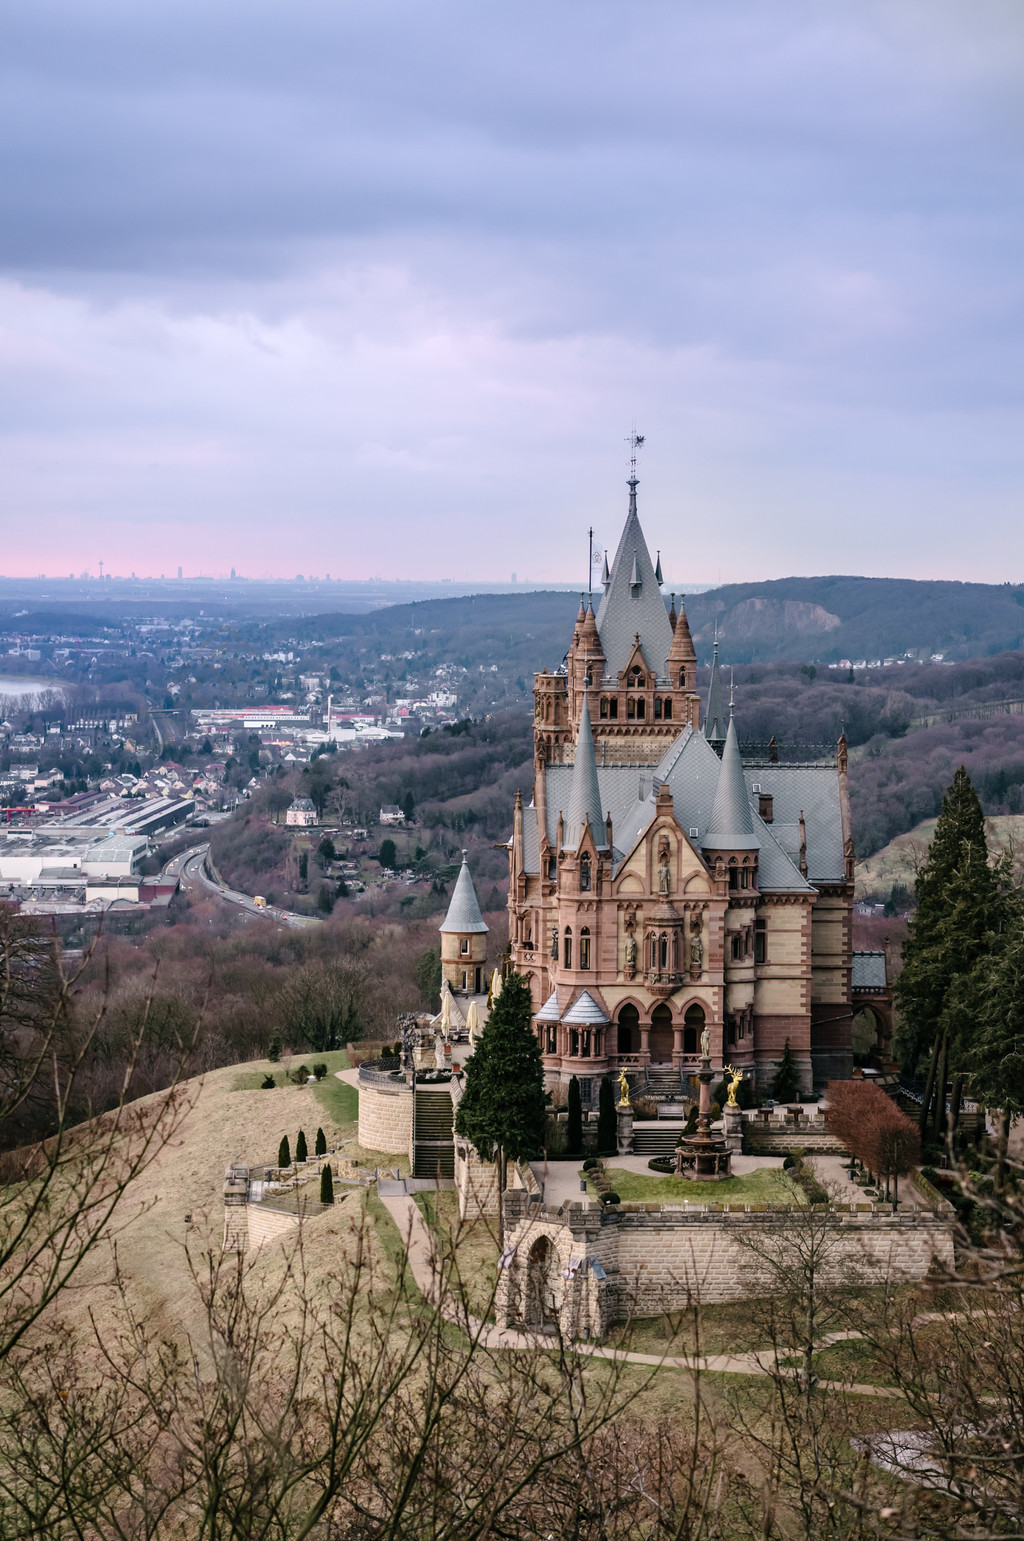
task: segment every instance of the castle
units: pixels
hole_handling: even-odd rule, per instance
[[[535,674],[535,780],[529,805],[517,794],[508,849],[510,962],[529,982],[548,1083],[578,1076],[585,1103],[595,1100],[601,1076],[624,1069],[655,1091],[679,1091],[697,1067],[702,1031],[708,1028],[714,1064],[730,1063],[765,1091],[788,1041],[805,1090],[850,1074],[855,962],[852,946],[854,855],[848,794],[845,738],[830,759],[784,764],[777,754],[743,760],[731,709],[724,706],[717,650],[704,714],[696,687],[697,658],[683,606],[665,609],[660,560],[653,563],[638,519],[635,472],[629,481],[629,508],[613,565],[605,562],[599,608],[582,600],[564,666]],[[447,943],[462,948],[475,971],[479,933]]]

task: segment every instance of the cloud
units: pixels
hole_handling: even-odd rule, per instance
[[[635,417],[648,433],[644,517],[682,582],[839,570],[1001,577],[1020,554],[1015,515],[1021,468],[1023,31],[1010,4],[736,3],[517,5],[378,3],[63,3],[41,0],[7,13],[0,71],[0,468],[4,517],[17,520],[23,571],[39,571],[55,537],[68,546],[68,568],[95,564],[97,539],[138,570],[175,566],[189,544],[189,566],[441,576],[564,578],[577,568],[582,529],[592,520],[610,543],[623,506],[624,436]],[[964,550],[962,519],[987,536]]]

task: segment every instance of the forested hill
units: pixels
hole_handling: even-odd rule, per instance
[[[1018,649],[1024,644],[1024,586],[835,576],[728,585],[686,599],[687,612],[702,662],[710,656],[716,621],[723,660],[734,663],[792,660],[799,662],[869,661],[908,654],[962,659]],[[266,628],[265,636],[331,639],[352,650],[354,664],[361,653],[415,651],[425,664],[455,660],[467,665],[496,663],[503,674],[528,678],[536,668],[558,666],[571,636],[579,598],[564,590],[435,600],[384,608],[369,615],[331,614],[279,621]]]

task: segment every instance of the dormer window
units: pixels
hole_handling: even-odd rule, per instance
[[[644,689],[646,685],[646,680],[642,669],[638,666],[634,665],[628,672],[627,681],[627,688],[632,689]]]

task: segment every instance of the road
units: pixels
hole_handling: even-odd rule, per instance
[[[209,845],[205,843],[189,849],[168,861],[162,871],[167,878],[178,877],[185,892],[204,890],[250,914],[296,928],[307,928],[321,924],[318,918],[298,914],[276,906],[257,906],[252,896],[230,889],[219,883],[211,876],[206,864]]]

